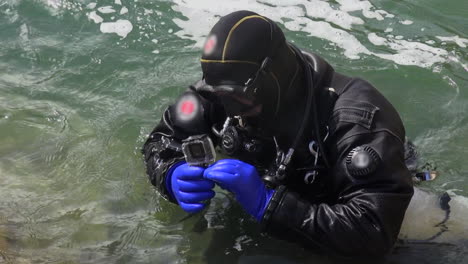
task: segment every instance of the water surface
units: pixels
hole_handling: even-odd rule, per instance
[[[328,263],[334,260],[314,255],[296,246],[261,235],[256,224],[225,194],[219,193],[205,212],[180,223],[185,214],[179,208],[163,200],[148,183],[139,149],[164,110],[187,86],[201,77],[199,59],[204,37],[220,16],[239,9],[249,9],[271,18],[280,24],[289,40],[302,47],[321,54],[340,72],[369,80],[391,101],[401,114],[409,137],[418,145],[423,160],[440,172],[438,180],[418,185],[427,192],[417,192],[418,204],[412,206],[404,225],[397,250],[383,262],[390,263],[462,263],[468,260],[467,226],[468,194],[468,115],[468,57],[466,52],[468,44],[468,1],[359,1],[355,0],[231,1],[199,0],[195,1],[115,0],[0,0],[0,263],[264,263]],[[451,195],[452,216],[446,224],[444,232],[434,240],[426,241],[442,229],[434,226],[444,218],[444,212],[437,207],[438,195],[447,191]]]

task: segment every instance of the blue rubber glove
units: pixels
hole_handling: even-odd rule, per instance
[[[274,193],[274,190],[266,188],[265,184],[261,180],[255,167],[247,163],[237,160],[229,159],[225,159],[217,162],[205,170],[204,177],[215,182],[223,188],[235,194],[237,200],[246,211],[258,221],[262,219],[266,208],[270,200]]]
[[[214,182],[203,178],[204,168],[201,167],[189,166],[185,161],[177,163],[171,167],[166,176],[166,188],[177,201],[181,208],[185,211],[191,213],[195,213],[203,210],[206,205],[204,201],[211,199],[215,196],[215,192],[212,190],[215,186]]]

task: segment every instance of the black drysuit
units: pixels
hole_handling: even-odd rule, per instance
[[[388,252],[393,246],[397,238],[406,209],[413,194],[411,175],[404,162],[404,149],[405,131],[399,116],[391,104],[370,84],[362,79],[347,77],[333,71],[330,65],[316,55],[304,53],[314,71],[314,81],[319,82],[316,98],[319,123],[323,134],[325,152],[330,164],[326,168],[321,160],[314,168],[314,157],[309,150],[308,143],[315,139],[311,121],[301,138],[301,143],[294,156],[286,180],[276,191],[267,208],[262,224],[266,232],[278,238],[299,243],[306,247],[330,254],[345,256],[380,256]],[[175,104],[168,107],[159,123],[148,138],[143,149],[149,177],[152,184],[156,186],[164,198],[176,203],[165,188],[166,173],[173,163],[183,160],[180,144],[181,140],[196,133],[207,133],[217,142],[210,129],[212,125],[222,126],[225,116],[219,106],[198,94],[194,86],[185,93],[196,95],[203,106],[202,117],[188,125],[177,120]],[[363,173],[350,171],[349,158],[350,152],[359,146],[370,148],[377,158],[372,161],[373,170]],[[304,181],[305,174],[315,168],[319,173],[310,184]],[[270,165],[257,162],[256,166],[262,174],[261,168],[266,168]],[[273,162],[274,153],[271,158],[262,159],[263,163]],[[283,143],[283,147],[286,152],[289,145]]]

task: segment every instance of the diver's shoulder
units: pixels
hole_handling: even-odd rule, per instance
[[[369,82],[361,78],[355,77],[349,77],[342,75],[341,78],[347,82],[341,88],[337,90],[338,97],[335,103],[332,114],[332,121],[337,125],[343,122],[359,124],[357,125],[371,133],[385,131],[390,133],[398,138],[403,142],[405,137],[405,130],[399,114],[392,104]]]
[[[335,72],[331,86],[336,92],[338,96],[337,103],[339,105],[341,101],[346,101],[352,105],[358,105],[363,102],[373,105],[379,109],[385,111],[396,112],[396,110],[390,102],[376,87],[366,80],[359,77],[351,77]],[[341,82],[341,83],[337,85],[337,82]]]

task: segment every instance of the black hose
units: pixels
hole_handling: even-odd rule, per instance
[[[306,107],[304,117],[299,131],[296,137],[292,146],[293,149],[296,149],[299,143],[300,138],[303,133],[308,120],[310,116],[310,110],[313,104],[314,108],[312,112],[313,127],[320,153],[322,156],[326,167],[329,168],[329,163],[325,153],[322,138],[321,140],[320,129],[318,119],[318,113],[316,98],[315,94],[317,91],[318,83],[315,83],[313,79],[312,69],[310,65],[305,58],[301,50],[294,45],[289,43],[299,58],[302,64],[302,66],[305,72],[306,81],[307,95]],[[312,87],[312,92],[309,88]]]

